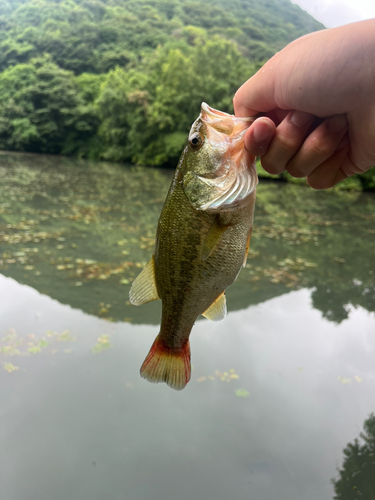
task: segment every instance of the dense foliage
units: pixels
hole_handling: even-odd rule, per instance
[[[209,36],[217,34],[227,39],[233,40],[241,47],[241,51],[251,60],[264,60],[287,43],[301,35],[322,28],[320,24],[288,0],[268,0],[264,3],[253,0],[204,0],[199,2],[190,0],[0,0],[0,71],[16,64],[27,62],[32,58],[45,53],[51,54],[53,61],[62,68],[72,70],[75,74],[88,73],[105,73],[117,65],[123,67],[138,63],[145,54],[153,52],[158,46],[165,45],[168,41],[183,38],[183,30],[188,25],[204,29]]]
[[[261,63],[292,40],[305,33],[323,28],[321,24],[288,0],[268,0],[262,3],[251,0],[204,0],[200,2],[175,0],[0,0],[0,149],[71,155],[153,165],[175,165],[185,140],[190,125],[197,115],[202,101],[225,111],[232,111],[231,99],[238,86],[253,74]],[[375,187],[374,175],[370,172],[361,183],[367,187]]]
[[[10,150],[71,154],[90,157],[129,161],[153,165],[174,164],[184,142],[188,128],[199,111],[200,102],[204,100],[223,110],[231,110],[231,98],[239,85],[253,73],[259,64],[295,37],[323,27],[298,7],[285,0],[271,0],[262,5],[252,0],[226,2],[222,0],[205,0],[201,2],[174,0],[0,0],[0,148]]]
[[[344,462],[342,467],[339,471],[339,478],[333,481],[335,492],[334,500],[355,500],[366,499],[370,500],[375,498],[375,415],[371,414],[364,422],[364,431],[360,433],[361,440],[355,439],[353,443],[349,443],[343,451],[344,455]]]

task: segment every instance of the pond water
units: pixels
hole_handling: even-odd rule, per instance
[[[138,376],[140,367],[158,331],[160,302],[134,307],[127,302],[130,285],[152,254],[156,224],[173,172],[51,157],[2,153],[0,159],[0,457],[1,497],[5,500],[108,500],[268,499],[308,500],[340,498],[375,498],[375,462],[342,450],[360,436],[365,422],[371,423],[375,406],[375,197],[373,193],[315,192],[306,187],[261,181],[258,189],[255,224],[247,266],[227,293],[228,317],[220,323],[198,320],[191,336],[193,377],[184,391],[175,392],[164,384],[152,385]],[[345,477],[345,468],[351,459],[350,479]],[[369,480],[359,482],[365,466]]]

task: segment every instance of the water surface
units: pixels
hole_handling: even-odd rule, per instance
[[[176,392],[164,385],[152,385],[139,377],[139,368],[158,331],[160,303],[135,308],[127,300],[130,284],[151,256],[157,219],[171,178],[172,172],[38,156],[2,154],[0,158],[0,319],[0,456],[2,492],[7,500],[40,499],[172,499],[209,498],[316,500],[334,498],[334,484],[344,463],[343,448],[358,438],[364,423],[375,410],[375,281],[374,277],[375,199],[373,194],[315,192],[304,187],[262,182],[258,190],[255,225],[248,264],[227,294],[229,314],[224,322],[198,321],[191,337],[193,378],[184,391]],[[353,483],[341,481],[336,486],[340,498],[353,498]]]

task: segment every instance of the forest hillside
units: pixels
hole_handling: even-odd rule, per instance
[[[292,40],[304,34],[324,28],[321,24],[288,0],[204,0],[198,1],[168,0],[0,0],[0,149],[7,150],[72,155],[96,159],[123,161],[155,166],[175,166],[192,122],[198,114],[201,100],[223,111],[232,111],[231,100],[237,88],[257,70],[261,64]]]

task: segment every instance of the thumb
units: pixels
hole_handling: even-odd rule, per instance
[[[254,116],[261,112],[264,113],[275,109],[279,107],[276,102],[275,97],[276,64],[275,57],[267,62],[259,71],[239,88],[234,96],[233,103],[235,115],[241,117],[245,117]]]

